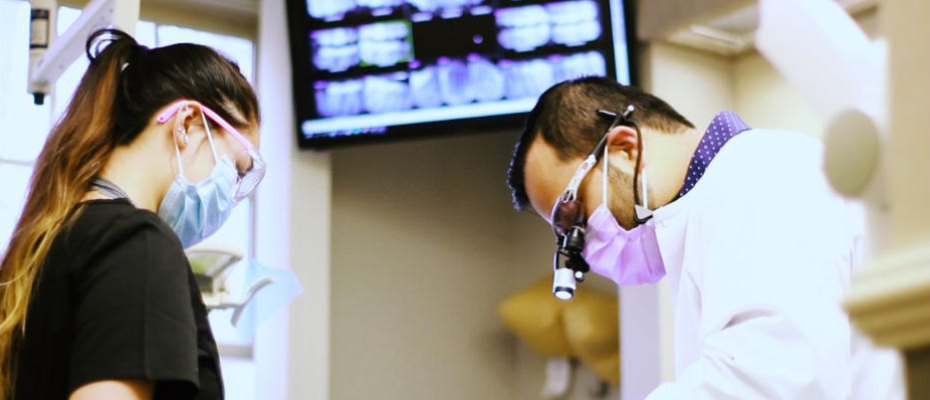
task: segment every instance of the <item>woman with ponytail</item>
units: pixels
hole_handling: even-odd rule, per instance
[[[100,30],[89,37],[86,47],[90,65],[63,117],[55,124],[37,161],[24,210],[0,265],[0,400],[73,399],[222,399],[223,393],[216,347],[197,286],[183,250],[217,231],[237,203],[254,189],[264,175],[264,163],[257,152],[260,116],[256,95],[235,64],[208,47],[186,44],[147,49],[121,30]]]

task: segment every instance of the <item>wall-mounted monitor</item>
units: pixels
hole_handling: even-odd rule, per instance
[[[517,124],[535,104],[539,95],[553,84],[570,78],[592,75],[610,76],[625,84],[631,83],[633,38],[631,0],[287,0],[298,136],[301,147],[324,148],[333,145],[448,133],[467,127],[494,124]]]

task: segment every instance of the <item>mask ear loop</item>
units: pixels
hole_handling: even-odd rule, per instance
[[[608,182],[609,160],[609,145],[604,145],[604,158],[602,186],[602,200],[605,207],[609,210],[608,195]]]
[[[642,207],[649,210],[648,193],[648,176],[644,168],[641,174],[642,174],[641,182],[642,200]]]
[[[637,157],[635,176],[633,189],[635,198],[634,209],[634,218],[638,224],[642,224],[652,218],[652,212],[648,207],[648,193],[647,186],[648,182],[647,175],[645,168],[641,168],[641,161],[643,150],[643,143],[641,131],[638,125],[631,121],[631,123],[637,133],[637,141],[639,146]],[[641,183],[642,201],[640,205],[640,197],[637,191],[637,180]]]
[[[207,120],[205,112],[201,109],[201,114],[205,129],[207,133],[208,140],[210,144],[212,153],[216,164],[218,164],[219,160],[212,135],[212,131]]]
[[[175,145],[176,159],[178,166],[180,176],[184,177],[186,180],[186,176],[184,172],[183,164],[181,160],[181,155],[179,149],[178,142],[177,144],[178,139],[176,138],[175,137],[174,143]],[[175,132],[175,136],[177,136],[181,134],[176,131]]]

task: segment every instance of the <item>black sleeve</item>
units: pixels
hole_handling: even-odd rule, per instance
[[[176,238],[169,237],[156,221],[135,214],[125,216],[108,228],[102,244],[96,249],[76,284],[74,311],[74,341],[72,345],[69,392],[91,382],[110,379],[139,379],[155,381],[161,388],[172,386],[172,392],[196,392],[199,387],[197,367],[197,335],[188,281],[189,265]]]

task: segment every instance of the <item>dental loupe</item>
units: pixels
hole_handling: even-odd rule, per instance
[[[578,189],[585,177],[599,161],[599,157],[605,148],[610,131],[621,124],[636,127],[640,149],[642,145],[638,125],[629,119],[635,108],[630,104],[623,113],[617,113],[606,110],[597,110],[598,116],[610,118],[612,121],[607,130],[593,149],[579,166],[563,192],[556,200],[551,212],[550,221],[556,237],[556,250],[553,257],[553,295],[562,300],[569,300],[573,298],[579,282],[583,282],[585,273],[589,272],[590,267],[582,256],[585,245],[586,224],[583,201],[578,198]],[[641,161],[637,155],[636,167],[638,171]],[[634,193],[637,179],[638,175],[634,179]],[[639,203],[639,196],[634,199]]]
[[[553,295],[562,300],[568,300],[572,299],[577,288],[577,282],[584,282],[584,274],[588,272],[590,268],[581,255],[584,248],[585,232],[583,227],[575,225],[566,234],[556,238],[558,249],[554,254],[553,267]]]

